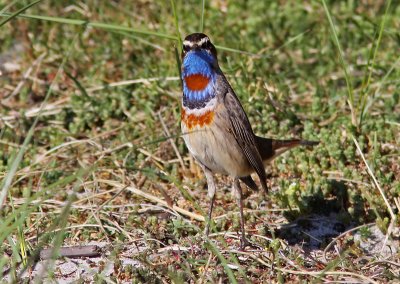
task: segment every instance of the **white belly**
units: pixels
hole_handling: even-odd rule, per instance
[[[219,127],[216,122],[212,122],[210,125],[201,127],[200,126],[196,126],[189,130],[184,123],[181,123],[183,137],[190,152],[197,160],[213,172],[232,176],[233,177],[241,177],[249,175],[252,171],[251,167],[232,134],[224,128]]]

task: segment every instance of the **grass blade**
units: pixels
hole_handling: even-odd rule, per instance
[[[23,143],[14,160],[12,161],[10,169],[1,184],[0,201],[0,211],[3,206],[9,189],[11,185],[13,179],[21,162],[35,131],[35,129],[45,105],[46,105],[47,101],[51,94],[55,83],[58,79],[71,52],[73,45],[72,43],[67,53],[58,69],[56,74],[52,82],[40,107],[39,112],[30,128],[26,137]],[[75,42],[77,37],[71,42]]]
[[[276,55],[278,52],[280,50],[287,46],[303,37],[306,34],[312,30],[310,29],[307,30],[301,33],[296,35],[296,36],[290,38],[284,43],[273,51],[272,55]]]
[[[259,57],[263,57],[257,54],[245,51],[232,48],[222,46],[218,45],[215,45],[215,46],[218,50],[222,50],[226,51],[231,52],[242,54],[250,56]],[[268,55],[267,57],[269,57]]]
[[[68,195],[67,201],[60,215],[51,225],[46,231],[42,238],[30,256],[27,265],[22,268],[19,272],[19,278],[21,278],[26,269],[35,263],[39,256],[40,251],[47,242],[50,239],[54,232],[56,232],[55,236],[53,240],[53,248],[51,252],[51,258],[55,259],[65,237],[65,230],[72,205],[76,198],[76,194],[82,183],[83,183],[81,178],[78,178],[73,187],[72,193]],[[37,283],[42,283],[42,278],[43,280],[45,274],[48,269],[43,269],[35,278]],[[44,265],[45,268],[51,263],[47,262]],[[85,169],[84,171],[80,170],[81,173],[86,173]],[[37,281],[39,278],[39,282]]]
[[[205,244],[206,247],[211,250],[213,254],[217,256],[221,263],[229,279],[229,282],[232,283],[238,283],[234,275],[232,270],[228,265],[228,263],[226,259],[218,249],[212,242],[207,241]]]
[[[90,26],[96,28],[113,31],[128,32],[158,37],[173,40],[177,40],[177,38],[173,36],[166,34],[145,30],[140,29],[136,29],[124,26],[113,24],[109,24],[97,22],[89,22],[85,20],[81,20],[59,17],[43,16],[37,15],[19,14],[18,17],[30,19],[42,20],[59,23],[75,25]],[[3,16],[9,16],[11,13],[4,13]]]
[[[387,84],[388,79],[391,74],[398,66],[398,65],[400,61],[400,55],[393,63],[388,71],[382,79],[378,87],[374,92],[374,94],[372,98],[368,103],[366,102],[364,107],[362,109],[363,113],[367,113],[369,108],[371,107],[376,99],[376,95],[378,95],[383,85]],[[391,123],[387,121],[387,123],[388,123],[390,124]]]
[[[14,1],[5,6],[1,11],[0,9],[0,15],[1,15],[16,3],[19,1],[15,0]]]
[[[367,78],[364,81],[362,85],[361,98],[360,96],[361,104],[360,109],[359,126],[361,126],[365,115],[366,106],[368,97],[368,88],[370,84],[372,75],[372,72],[374,68],[376,56],[380,45],[388,13],[389,10],[391,5],[391,0],[389,0],[386,5],[385,13],[380,24],[379,32],[377,40],[372,56],[372,58],[369,58],[367,66],[368,74]]]
[[[0,27],[2,26],[28,9],[33,6],[42,1],[43,0],[37,0],[27,5],[15,12],[11,14],[8,14],[8,16],[0,22]]]
[[[202,0],[202,4],[201,17],[200,27],[199,31],[202,32],[204,31],[204,22],[205,6],[205,0]]]
[[[322,0],[322,3],[331,28],[333,39],[336,46],[338,50],[339,54],[340,63],[344,72],[347,88],[348,102],[351,112],[353,125],[356,126],[357,124],[356,115],[354,105],[354,97],[352,84],[350,78],[344,58],[343,52],[338,38],[335,26],[332,19],[331,15],[327,6],[325,0]]]
[[[179,22],[178,15],[176,10],[175,1],[173,0],[171,0],[171,5],[173,12],[174,17],[174,21],[176,32],[176,37],[178,41],[179,49],[180,52],[182,52],[182,41],[179,28]]]
[[[18,17],[30,19],[41,20],[65,24],[75,25],[88,26],[95,28],[106,30],[113,32],[127,32],[144,35],[157,37],[172,40],[179,41],[179,48],[180,54],[182,47],[182,40],[180,34],[177,15],[174,16],[175,20],[175,24],[177,36],[174,36],[162,33],[139,29],[113,24],[109,24],[97,22],[90,22],[83,20],[72,19],[59,17],[43,16],[37,15],[19,14]],[[258,57],[262,57],[262,56],[252,53],[245,51],[227,47],[215,45],[219,50],[238,53],[250,56]],[[171,0],[171,4],[173,5],[173,9],[175,12],[175,1]],[[5,13],[2,15],[0,13],[0,16],[6,16],[10,15],[9,13]],[[297,36],[294,40],[298,38]]]

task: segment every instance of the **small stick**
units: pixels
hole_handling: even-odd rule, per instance
[[[36,67],[36,65],[40,64],[46,54],[47,53],[44,53],[39,56],[27,70],[24,74],[21,81],[18,84],[11,94],[6,97],[5,99],[9,100],[12,97],[18,94],[21,90],[23,86],[26,82],[30,75],[33,70],[34,67]]]
[[[361,225],[348,230],[342,233],[338,236],[332,239],[332,240],[325,248],[323,252],[323,258],[326,265],[328,262],[328,261],[326,257],[327,252],[333,244],[337,242],[340,238],[344,237],[345,235],[357,230],[363,227],[369,227],[375,224],[375,222],[372,223],[364,224]]]
[[[204,216],[194,213],[174,205],[171,207],[168,206],[167,202],[155,196],[140,190],[132,186],[130,186],[126,188],[126,189],[131,192],[142,197],[154,202],[158,203],[179,213],[190,218],[194,219],[198,221],[204,222],[205,220]],[[99,179],[98,182],[107,184],[115,187],[120,188],[124,187],[124,185],[116,181],[101,179]]]
[[[368,173],[371,177],[375,185],[378,189],[382,197],[383,198],[389,212],[392,220],[396,220],[396,215],[395,215],[391,206],[383,191],[381,187],[377,181],[369,165],[366,160],[362,151],[357,141],[353,135],[353,140],[361,157],[367,168],[367,171]]]
[[[129,80],[117,82],[110,83],[106,85],[97,86],[89,88],[86,91],[89,93],[105,89],[105,88],[123,86],[135,84],[147,84],[151,82],[164,80],[167,81],[177,81],[181,79],[178,77],[155,77],[153,78],[144,78]]]
[[[81,246],[61,247],[59,250],[58,256],[63,257],[75,258],[84,257],[97,257],[101,255],[101,251],[99,247],[96,245],[87,245],[85,246]],[[54,248],[47,248],[40,251],[40,257],[42,260],[51,258],[54,250]]]

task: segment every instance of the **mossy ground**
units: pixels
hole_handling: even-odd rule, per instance
[[[2,265],[11,262],[11,276],[18,277],[17,269],[30,259],[22,255],[44,246],[81,244],[97,240],[117,246],[127,243],[145,245],[146,249],[133,257],[141,263],[140,268],[130,266],[124,274],[118,270],[118,251],[114,252],[115,273],[110,276],[98,275],[98,279],[118,281],[196,281],[281,281],[319,280],[344,281],[349,279],[387,281],[398,278],[399,255],[392,255],[382,263],[379,255],[366,253],[351,239],[340,239],[340,251],[331,251],[328,259],[312,261],[305,254],[301,243],[288,245],[275,234],[281,226],[298,218],[317,215],[332,216],[347,229],[374,221],[385,234],[389,229],[390,213],[353,141],[357,142],[397,217],[400,204],[399,130],[400,126],[399,81],[400,7],[395,0],[386,12],[386,1],[327,1],[343,54],[343,66],[323,2],[267,1],[205,1],[204,30],[219,47],[219,62],[241,101],[257,135],[277,138],[300,137],[321,142],[313,149],[297,148],[276,159],[268,169],[271,191],[265,203],[262,193],[250,193],[246,203],[246,228],[262,254],[236,252],[239,221],[235,199],[230,193],[230,179],[218,177],[214,234],[207,243],[202,236],[203,223],[188,215],[180,215],[153,201],[158,198],[200,216],[204,216],[208,206],[205,181],[199,169],[189,155],[180,136],[180,85],[177,58],[177,42],[167,38],[176,36],[174,12],[169,1],[124,1],[42,2],[30,8],[26,14],[83,20],[134,28],[140,33],[97,28],[93,25],[77,25],[25,18],[15,18],[0,28],[0,179],[5,179],[33,124],[34,131],[16,171],[0,214]],[[201,1],[176,1],[178,24],[182,35],[199,31],[202,14]],[[159,250],[172,245],[193,250],[160,254]],[[349,107],[349,93],[343,67],[347,70],[354,99]],[[51,91],[42,113],[38,111],[50,87]],[[141,196],[123,186],[128,186],[148,194],[150,198]],[[322,250],[335,235],[322,241],[316,251]],[[29,2],[23,1],[10,8],[14,12]],[[159,32],[162,36],[144,35],[143,31]],[[362,227],[362,236],[368,239],[368,227]],[[359,258],[379,264],[369,266]],[[11,70],[5,62],[13,62],[15,68]],[[383,20],[384,26],[379,40]]]

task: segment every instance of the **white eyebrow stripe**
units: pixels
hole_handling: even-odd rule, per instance
[[[201,39],[198,43],[198,44],[200,47],[203,43],[208,42],[210,41],[208,37],[205,37]]]
[[[196,44],[198,45],[196,46],[201,46],[203,43],[208,42],[210,41],[208,37],[203,37],[205,38],[199,39],[201,40],[197,42],[193,42],[188,40],[184,40],[183,43],[184,46],[193,47],[195,43]]]
[[[193,46],[193,42],[187,40],[186,39],[183,43],[184,46],[187,46],[192,47]]]

